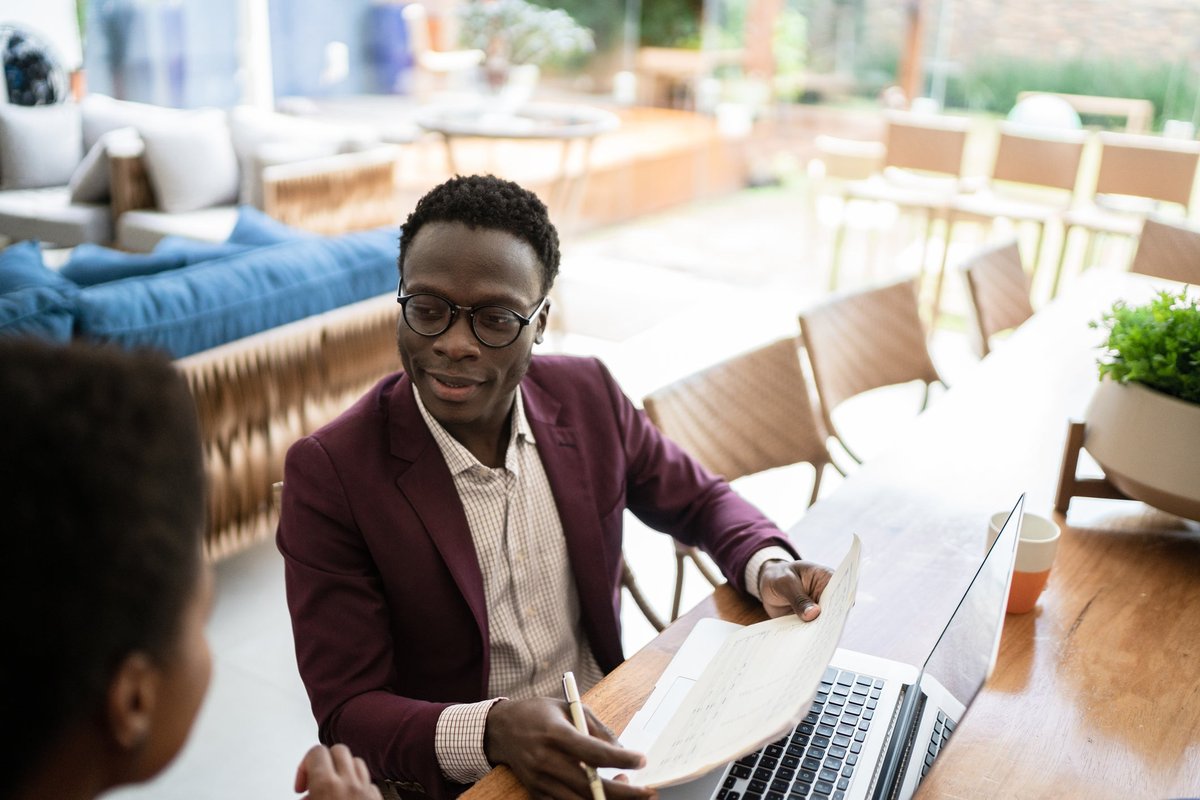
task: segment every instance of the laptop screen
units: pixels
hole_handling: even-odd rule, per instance
[[[1018,538],[1024,499],[1023,495],[1016,504],[926,661],[923,673],[936,679],[964,707],[968,706],[989,675],[997,654]]]

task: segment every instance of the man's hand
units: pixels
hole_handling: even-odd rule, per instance
[[[571,723],[566,702],[547,698],[533,698],[525,700],[501,701],[493,705],[488,714],[485,733],[485,752],[491,764],[507,764],[535,800],[581,798],[592,800],[589,784],[580,762],[596,767],[635,769],[644,765],[644,756],[617,746],[615,735],[586,708],[590,737],[578,732]],[[656,795],[653,789],[631,786],[625,782],[604,780],[604,789],[608,800],[642,800]]]
[[[805,621],[811,621],[820,614],[819,600],[833,573],[825,566],[801,560],[789,562],[771,560],[763,566],[759,576],[759,589],[763,606],[769,616],[773,618],[793,613]]]
[[[318,744],[309,750],[298,767],[294,788],[297,793],[306,792],[308,800],[382,800],[380,792],[372,783],[369,772],[363,760],[353,756],[345,745],[338,744],[329,749]]]

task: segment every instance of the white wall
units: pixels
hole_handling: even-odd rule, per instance
[[[66,71],[72,71],[82,66],[82,48],[74,0],[0,0],[0,24],[11,24],[27,30],[54,48],[62,66]]]

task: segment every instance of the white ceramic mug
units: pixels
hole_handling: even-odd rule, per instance
[[[1007,612],[1016,614],[1029,612],[1034,608],[1047,582],[1056,554],[1061,532],[1059,526],[1048,518],[1026,512],[1023,516],[1014,569],[1013,577],[1008,599]],[[990,519],[988,543],[990,547],[997,537],[1008,516],[1008,511],[994,513]]]

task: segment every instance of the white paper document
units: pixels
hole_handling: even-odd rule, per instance
[[[776,739],[782,731],[794,727],[808,711],[825,670],[836,649],[856,594],[861,550],[860,538],[854,536],[850,549],[820,597],[821,616],[809,623],[790,615],[748,626],[729,636],[647,752],[647,767],[628,775],[634,785],[667,786],[693,779]]]

